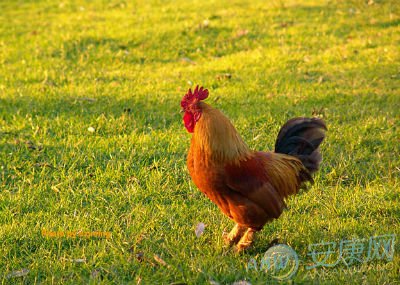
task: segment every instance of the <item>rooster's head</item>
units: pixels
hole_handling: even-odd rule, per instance
[[[196,122],[201,118],[202,110],[199,105],[199,102],[207,98],[209,93],[207,89],[203,89],[203,87],[196,86],[194,93],[190,88],[183,98],[181,102],[182,111],[185,113],[183,118],[184,124],[189,133],[193,133]]]

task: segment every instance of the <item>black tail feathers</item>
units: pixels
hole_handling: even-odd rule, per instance
[[[319,146],[325,138],[325,132],[327,128],[323,120],[318,118],[306,118],[300,117],[298,118],[294,118],[285,123],[280,130],[275,145],[275,152],[291,155],[299,158],[311,174],[318,170],[320,162],[322,161],[322,156],[319,150]]]

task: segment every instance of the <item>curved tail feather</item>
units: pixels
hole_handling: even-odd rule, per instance
[[[319,146],[325,138],[325,132],[327,128],[324,121],[319,118],[310,118],[298,117],[290,120],[283,125],[280,130],[275,145],[275,152],[294,156],[301,160],[303,164],[311,174],[318,170],[322,160],[322,156],[319,150]]]

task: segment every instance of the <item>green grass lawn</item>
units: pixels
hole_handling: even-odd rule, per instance
[[[342,261],[335,267],[305,268],[312,263],[308,247],[315,243],[368,238],[386,234],[400,234],[400,4],[397,0],[351,1],[311,0],[285,1],[132,1],[11,1],[0,1],[0,278],[4,284],[99,284],[209,284],[214,281],[224,285],[245,279],[253,285],[277,282],[264,272],[246,269],[250,258],[260,261],[270,242],[276,238],[292,247],[300,258],[299,270],[292,279],[297,284],[400,284],[400,247],[397,241],[393,261],[377,260],[346,266]],[[199,83],[210,90],[208,102],[227,114],[251,148],[259,150],[272,150],[279,127],[293,116],[320,116],[326,120],[329,130],[322,148],[324,160],[313,186],[288,201],[288,208],[280,218],[265,227],[251,252],[238,255],[223,245],[222,232],[234,226],[192,183],[185,164],[190,138],[182,123],[179,103],[187,88]],[[52,237],[42,234],[43,230],[57,232],[109,232],[112,237]],[[198,239],[194,231],[199,222],[206,224],[205,232]]]

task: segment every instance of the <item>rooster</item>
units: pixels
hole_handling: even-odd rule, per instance
[[[260,231],[266,223],[278,218],[286,207],[285,200],[289,195],[296,194],[306,181],[313,182],[312,175],[319,167],[322,157],[319,150],[319,146],[325,137],[326,126],[323,120],[316,118],[293,118],[283,125],[278,134],[274,152],[251,151],[227,117],[220,111],[203,102],[210,94],[207,89],[197,86],[193,93],[190,88],[181,101],[182,112],[184,112],[183,121],[188,132],[192,134],[191,142],[187,158],[187,167],[194,183],[207,197],[219,207],[222,212],[236,223],[231,232],[223,237],[228,245],[236,245],[237,252],[249,248],[255,239],[256,232]]]

